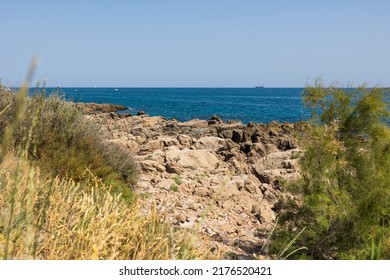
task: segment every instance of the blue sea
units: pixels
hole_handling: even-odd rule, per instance
[[[282,122],[294,122],[308,119],[308,113],[303,107],[301,95],[304,88],[61,88],[61,90],[67,100],[78,102],[110,103],[123,105],[130,108],[125,112],[134,114],[141,110],[152,116],[163,116],[167,118],[174,118],[180,121],[185,121],[196,118],[203,119],[208,119],[215,114],[225,120],[240,120],[244,123],[253,122],[267,123],[276,120]]]

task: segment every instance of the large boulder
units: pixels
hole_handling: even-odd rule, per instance
[[[145,160],[140,162],[141,169],[145,172],[163,172],[167,169],[164,166],[155,161],[151,160]]]
[[[194,146],[198,149],[202,149],[207,150],[211,152],[217,152],[226,149],[226,142],[224,139],[216,137],[211,136],[207,136],[201,138],[196,142]]]
[[[300,150],[294,149],[296,150],[292,150],[275,152],[269,154],[264,157],[258,159],[255,164],[256,165],[256,169],[262,170],[279,169],[288,169],[285,167],[291,166],[292,169],[297,164],[291,163],[294,154],[295,154]],[[290,164],[286,164],[286,162],[290,162]]]
[[[178,126],[181,127],[201,128],[208,127],[208,121],[204,120],[194,119],[186,122],[178,123]]]
[[[216,166],[220,160],[214,154],[207,150],[193,150],[185,149],[181,150],[177,148],[173,148],[166,151],[166,161],[168,166],[167,170],[168,172],[171,170],[176,173],[178,173],[174,171],[180,171],[201,169],[204,171],[209,172],[215,169]]]

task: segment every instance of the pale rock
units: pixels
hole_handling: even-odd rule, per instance
[[[142,146],[141,147],[141,151],[152,152],[156,150],[158,150],[162,148],[161,142],[160,139],[154,139],[156,140],[151,140],[147,142]]]
[[[251,157],[262,157],[266,155],[267,154],[267,150],[263,143],[255,143],[251,145],[249,154],[247,154]]]
[[[193,193],[194,194],[201,197],[211,197],[212,193],[213,195],[213,190],[211,188],[207,187],[196,187]]]
[[[249,193],[246,193],[246,195],[243,191],[240,196],[238,198],[237,204],[241,206],[244,211],[249,214],[251,213],[253,205],[254,205],[255,201],[253,200],[252,199]]]
[[[266,200],[264,200],[259,204],[253,205],[252,212],[262,224],[270,224],[274,222],[276,217],[275,214],[271,208],[269,204]]]
[[[186,213],[185,212],[181,212],[180,214],[176,216],[176,220],[181,223],[184,223],[186,221],[187,217]]]
[[[224,139],[216,137],[208,136],[200,138],[194,145],[197,149],[209,150],[207,151],[213,152],[217,152],[226,149],[226,142]]]
[[[166,147],[177,146],[179,145],[179,143],[176,139],[168,137],[163,137],[159,139],[162,147]]]
[[[228,200],[226,200],[220,201],[220,207],[223,209],[227,210],[232,209],[236,207],[236,202],[230,199]]]
[[[279,152],[279,151],[275,145],[273,144],[268,143],[264,144],[264,147],[266,151],[266,154],[269,154]]]
[[[193,141],[191,137],[187,135],[181,134],[180,133],[177,137],[178,142],[184,147],[190,147],[193,143]]]
[[[180,227],[182,228],[189,229],[193,228],[195,224],[194,221],[183,221],[185,222],[180,222]]]
[[[146,117],[142,118],[142,125],[145,127],[153,127],[157,125],[157,124],[161,124],[163,120],[161,117]]]
[[[157,162],[162,165],[166,164],[165,163],[165,152],[162,150],[155,150],[154,152],[153,150],[152,156],[151,154],[152,160],[153,160]]]
[[[148,172],[153,172],[157,171],[158,172],[162,172],[166,171],[166,168],[162,165],[155,161],[151,160],[147,160],[140,162],[141,167],[143,171]]]
[[[170,190],[171,185],[174,185],[175,183],[176,182],[172,179],[167,178],[169,179],[167,179],[163,178],[165,179],[161,179],[161,181],[160,181],[154,186],[161,189]]]
[[[205,171],[213,171],[219,161],[219,159],[214,154],[206,150],[196,150],[182,149],[184,150],[176,149],[166,150],[166,162],[170,163],[171,167],[177,166],[180,169],[187,169],[191,170],[202,169]]]
[[[201,128],[208,127],[208,121],[204,120],[194,119],[189,121],[176,124],[180,127],[186,127],[197,128]]]

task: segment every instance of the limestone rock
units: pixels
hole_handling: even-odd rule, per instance
[[[219,160],[214,154],[206,150],[193,150],[185,149],[181,150],[176,148],[177,149],[166,150],[166,162],[183,169],[194,170],[201,168],[205,171],[213,171],[219,161]]]
[[[190,147],[193,143],[193,141],[191,137],[187,135],[181,134],[180,133],[177,137],[178,142],[183,146],[186,147]]]
[[[205,120],[194,119],[186,122],[178,123],[178,126],[181,127],[201,128],[208,127],[208,122]]]
[[[151,160],[147,160],[140,162],[141,168],[144,172],[162,172],[166,171],[166,168],[162,165],[155,161]]]
[[[275,218],[275,214],[272,210],[268,202],[264,200],[262,202],[256,205],[253,205],[251,213],[254,214],[259,221],[264,224],[269,224],[273,223],[276,217]]]
[[[221,138],[209,136],[208,136],[200,138],[194,145],[197,149],[209,150],[207,151],[213,152],[217,152],[226,149],[227,145],[225,140]]]

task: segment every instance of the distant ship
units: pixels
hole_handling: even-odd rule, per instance
[[[254,88],[266,88],[263,86],[257,86]]]

